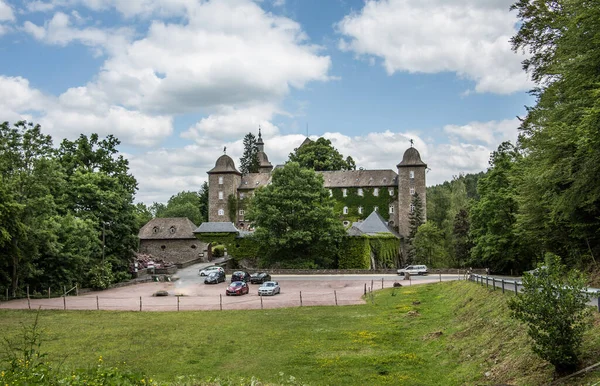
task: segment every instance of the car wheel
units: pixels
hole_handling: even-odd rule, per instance
[[[398,272],[398,275],[403,276],[405,276],[405,273],[404,272],[400,272],[399,274]]]
[[[205,274],[204,273],[200,273],[200,276],[205,276]]]

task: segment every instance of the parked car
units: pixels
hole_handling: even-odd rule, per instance
[[[412,275],[424,275],[428,274],[428,270],[427,266],[423,265],[410,265],[406,267],[401,269],[397,270],[398,275],[404,276],[406,272]]]
[[[280,294],[281,290],[279,284],[275,281],[267,281],[260,286],[258,290],[258,294],[259,296]]]
[[[199,270],[199,275],[202,276],[206,276],[213,272],[223,272],[224,274],[224,270],[222,267],[216,266],[209,266],[211,267],[206,267]]]
[[[234,295],[239,295],[248,294],[249,292],[249,287],[247,283],[242,281],[234,281],[228,286],[226,290],[226,294],[227,296]]]
[[[251,276],[250,275],[248,272],[242,271],[234,271],[231,277],[231,282],[240,281],[246,282],[250,281]]]
[[[212,272],[205,278],[204,283],[207,284],[217,284],[221,282],[225,282],[226,278],[224,271],[220,271],[216,270]]]
[[[271,275],[267,273],[263,272],[259,272],[251,275],[250,282],[250,283],[255,284],[261,284],[268,281],[271,281]]]

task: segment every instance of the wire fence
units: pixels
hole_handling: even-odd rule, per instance
[[[493,290],[500,290],[504,293],[508,291],[517,295],[523,289],[523,282],[515,279],[513,280],[502,278],[491,277],[487,275],[469,274],[468,279]],[[598,312],[600,312],[600,290],[589,288],[584,291],[588,296],[590,300],[588,304],[597,308]]]

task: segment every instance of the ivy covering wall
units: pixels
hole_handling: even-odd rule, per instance
[[[372,213],[376,206],[380,214],[386,219],[389,214],[389,207],[397,198],[397,188],[393,188],[394,194],[390,195],[388,189],[391,187],[379,187],[379,196],[373,195],[375,187],[363,187],[363,196],[358,195],[358,188],[345,188],[347,192],[346,198],[343,195],[343,188],[332,188],[332,195],[336,202],[334,206],[334,213],[341,219],[346,221],[355,222],[359,220],[364,220],[368,215]],[[348,207],[348,214],[343,214],[343,207]],[[362,215],[358,211],[359,207],[363,208]]]
[[[338,262],[339,269],[369,269],[392,268],[396,267],[398,257],[400,240],[392,235],[384,234],[372,236],[350,236],[345,238],[343,244],[341,253]],[[371,256],[373,256],[375,266],[371,267]]]
[[[228,255],[236,260],[256,258],[259,254],[259,245],[250,237],[239,237],[234,233],[205,233],[201,235],[197,234],[197,238],[206,243],[221,244],[226,247]]]

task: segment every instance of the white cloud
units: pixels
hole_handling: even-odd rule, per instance
[[[382,58],[384,67],[390,75],[398,71],[428,73],[453,72],[476,83],[475,91],[504,94],[530,89],[532,85],[521,67],[522,56],[512,53],[509,40],[516,31],[516,15],[508,11],[513,0],[482,1],[478,0],[384,0],[378,1],[368,0],[361,12],[349,14],[337,24],[338,31],[346,37],[339,41],[341,50],[351,51],[361,56]]]
[[[499,121],[477,122],[471,122],[465,125],[448,125],[444,126],[444,132],[468,141],[477,141],[486,143],[488,145],[505,141],[509,141],[516,142],[518,135],[518,129],[520,125],[520,121],[516,118],[512,119]]]
[[[0,21],[14,21],[15,17],[12,9],[10,5],[5,2],[4,0],[0,0]]]

